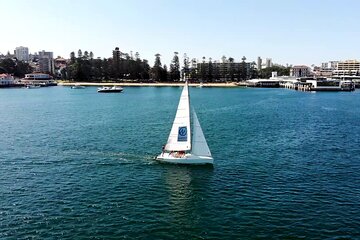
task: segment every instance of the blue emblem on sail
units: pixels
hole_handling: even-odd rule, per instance
[[[178,141],[187,141],[187,128],[186,126],[184,127],[179,127],[178,132]]]

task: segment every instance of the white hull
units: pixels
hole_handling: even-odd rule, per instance
[[[163,153],[156,157],[156,160],[160,162],[163,162],[177,164],[197,165],[213,164],[213,159],[212,157],[204,156],[199,156],[191,154],[186,154],[185,156],[181,157],[175,157],[173,156],[169,153]]]

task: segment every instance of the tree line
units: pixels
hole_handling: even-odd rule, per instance
[[[84,51],[84,53],[79,49],[76,57],[74,52],[70,52],[70,61],[65,68],[60,69],[60,74],[62,79],[68,80],[81,81],[114,81],[122,79],[131,79],[144,80],[149,79],[149,72],[150,68],[148,64],[147,60],[140,60],[138,53],[135,59],[127,55],[124,57],[114,58],[105,58],[103,59],[99,58],[95,59],[92,52]]]
[[[76,56],[75,52],[70,52],[70,60],[68,60],[66,66],[57,70],[56,77],[63,80],[100,82],[105,81],[117,81],[130,80],[143,82],[147,81],[170,82],[179,81],[184,74],[193,81],[205,81],[209,82],[218,81],[240,81],[255,78],[269,78],[274,71],[278,72],[278,76],[285,75],[289,75],[290,71],[289,67],[278,66],[257,70],[254,62],[245,62],[246,58],[242,57],[242,62],[235,62],[233,57],[226,58],[224,55],[221,62],[214,61],[210,57],[207,62],[205,56],[200,63],[194,58],[190,60],[188,56],[184,53],[182,68],[180,66],[179,53],[175,52],[168,69],[166,64],[161,64],[161,56],[158,52],[155,56],[153,67],[150,67],[148,60],[140,58],[140,54],[136,51],[135,55],[121,52],[118,47],[114,49],[112,58],[94,58],[93,52],[78,50]],[[27,63],[16,59],[7,58],[0,61],[0,72],[8,73],[20,78],[24,77],[25,74],[33,71],[32,67]]]
[[[21,61],[20,61],[16,59],[6,58],[1,60],[0,61],[0,74],[3,73],[11,74],[12,75],[19,78],[22,78],[26,75],[24,74],[30,73],[33,71],[32,67],[28,63]]]

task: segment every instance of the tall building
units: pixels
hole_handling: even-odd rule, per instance
[[[266,58],[266,68],[269,68],[273,66],[272,62],[272,58]]]
[[[54,74],[54,65],[53,52],[47,52],[43,50],[44,51],[39,51],[39,62],[38,60],[39,66],[39,71],[43,73],[47,73]]]
[[[120,52],[119,47],[116,47],[114,51],[113,49],[113,58],[114,62],[119,62],[120,60],[121,54],[121,50]]]
[[[18,60],[23,61],[29,61],[29,52],[28,47],[27,47],[19,46],[21,47],[16,47],[15,50],[15,55]]]
[[[260,70],[261,70],[262,62],[262,58],[261,60],[260,55],[257,59],[257,69]]]

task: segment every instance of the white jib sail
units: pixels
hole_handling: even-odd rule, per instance
[[[187,81],[182,91],[182,92],[174,121],[168,139],[167,143],[164,150],[171,151],[186,151],[191,149],[191,140],[190,121],[190,117],[189,94]]]
[[[193,112],[193,138],[192,149],[191,153],[198,156],[206,156],[211,157],[211,153],[205,138],[201,127],[196,114],[194,110]]]

